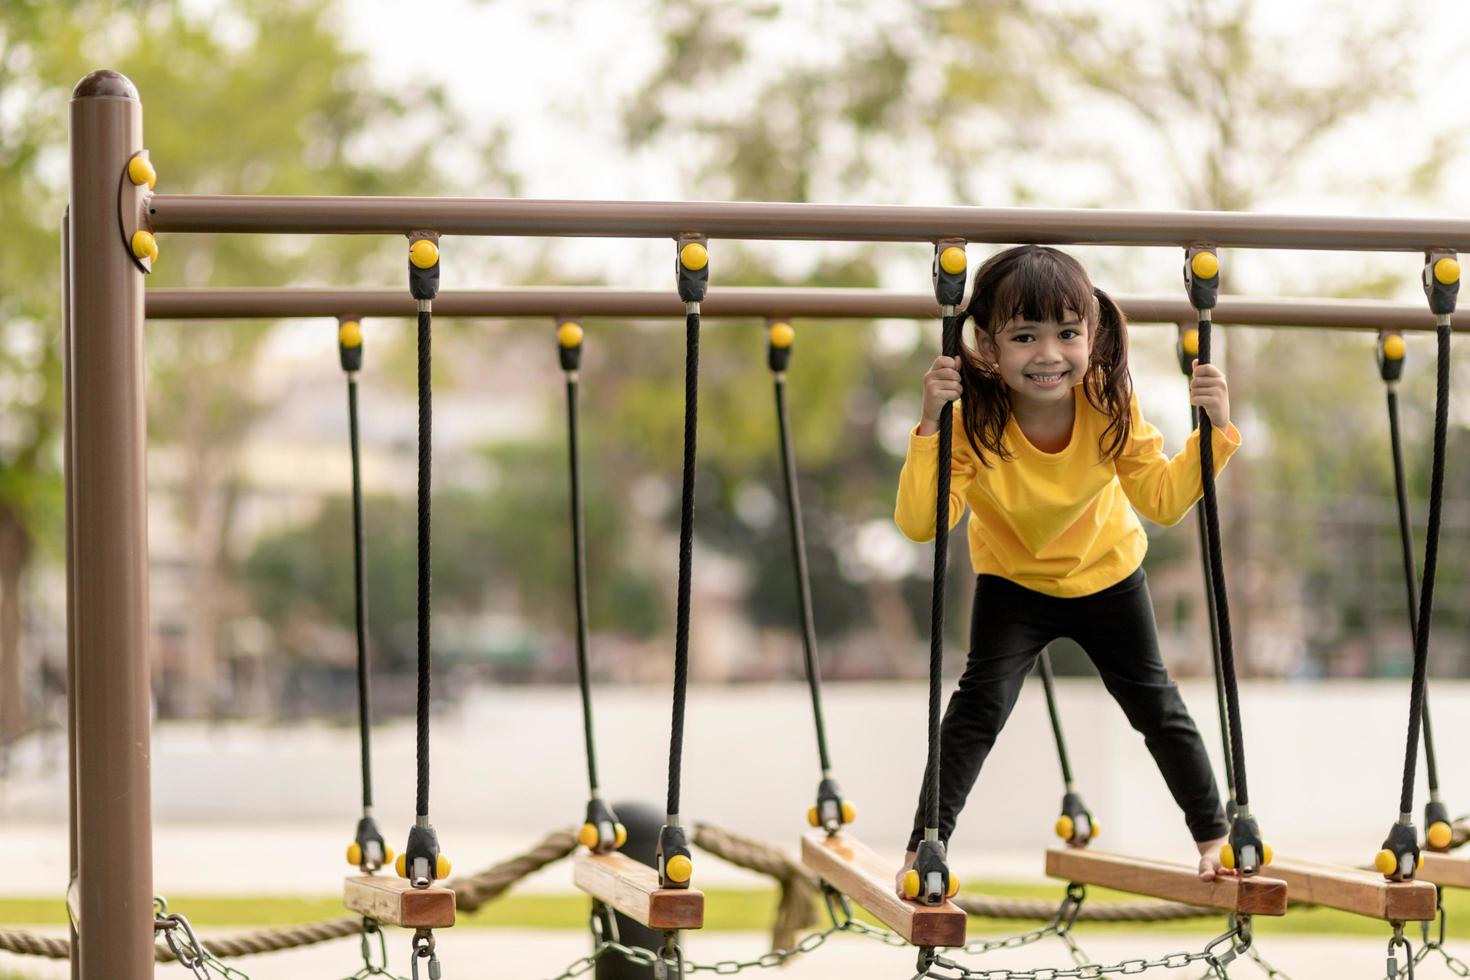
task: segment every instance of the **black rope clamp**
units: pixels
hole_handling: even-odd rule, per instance
[[[904,874],[903,888],[905,897],[927,906],[941,906],[958,892],[958,878],[953,875],[948,867],[945,845],[941,841],[924,839],[917,847],[914,867]]]
[[[656,853],[656,863],[662,889],[689,889],[692,876],[692,852],[683,826],[665,824],[660,830]]]
[[[603,854],[611,852],[622,847],[627,838],[627,829],[618,819],[611,807],[599,797],[594,797],[588,800],[584,823],[578,833],[578,842],[594,853]]]
[[[1084,847],[1098,835],[1098,826],[1079,794],[1069,790],[1064,795],[1059,816],[1055,825],[1055,831],[1058,837],[1072,847]]]
[[[1198,310],[1208,310],[1216,307],[1220,282],[1220,262],[1214,246],[1201,245],[1189,247],[1186,251],[1183,274],[1191,305]]]
[[[816,804],[807,811],[808,822],[812,827],[825,829],[829,836],[838,833],[843,825],[854,822],[856,815],[855,807],[842,797],[841,791],[835,779],[825,776],[819,783]]]
[[[1182,372],[1186,377],[1192,377],[1193,371],[1193,362],[1199,355],[1199,332],[1197,326],[1193,325],[1179,324],[1175,348],[1176,355]]]
[[[1401,333],[1396,331],[1379,331],[1376,357],[1382,380],[1388,384],[1396,383],[1401,379],[1405,363],[1406,343]]]
[[[678,247],[676,262],[677,288],[681,300],[687,303],[697,303],[702,301],[706,294],[709,280],[707,238],[697,234],[686,234],[679,237],[676,243]]]
[[[361,370],[363,354],[363,336],[359,316],[339,317],[338,326],[339,356],[342,369],[348,373],[355,373]]]
[[[1221,864],[1228,869],[1236,870],[1242,877],[1257,874],[1272,858],[1271,848],[1263,840],[1259,825],[1253,816],[1237,812],[1232,819],[1228,842],[1222,849]]]
[[[568,372],[579,370],[584,334],[583,328],[578,322],[571,320],[561,320],[557,322],[556,334],[561,369]]]
[[[964,239],[940,239],[935,246],[932,268],[932,278],[936,301],[943,307],[957,307],[963,300],[966,279],[967,259]]]
[[[450,863],[440,851],[436,833],[432,826],[416,824],[410,830],[405,851],[397,858],[396,869],[400,877],[409,879],[415,888],[428,888],[435,880],[449,877]]]
[[[1425,833],[1425,847],[1429,850],[1439,852],[1447,852],[1452,849],[1454,836],[1453,822],[1447,806],[1442,800],[1432,799],[1426,803],[1424,811]]]
[[[795,332],[790,323],[784,320],[771,319],[767,321],[767,342],[768,366],[773,373],[782,374],[788,369],[795,337]]]
[[[1431,311],[1437,316],[1446,316],[1454,313],[1459,289],[1460,277],[1460,268],[1455,251],[1435,250],[1426,253],[1426,261],[1423,272],[1423,284]]]
[[[371,873],[378,870],[393,861],[393,851],[385,845],[385,841],[372,816],[365,815],[358,821],[354,842],[348,846],[347,855],[348,863],[356,866],[365,873]]]
[[[1380,850],[1374,860],[1374,867],[1390,881],[1413,881],[1422,860],[1416,830],[1411,820],[1400,819],[1391,828]]]
[[[410,245],[408,265],[410,293],[416,300],[425,301],[433,300],[437,295],[440,283],[440,258],[438,244],[439,236],[437,232],[425,231],[414,231],[409,236]]]

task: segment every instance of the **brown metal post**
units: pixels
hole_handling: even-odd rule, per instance
[[[75,705],[75,832],[78,852],[79,979],[84,980],[147,980],[153,976],[152,869],[149,745],[148,592],[143,345],[143,274],[131,259],[119,222],[119,190],[130,155],[142,147],[142,112],[136,89],[126,77],[111,71],[97,71],[79,81],[71,103],[70,269],[72,337],[66,352],[71,428],[68,579],[71,585],[73,670],[70,683]]]
[[[70,264],[70,213],[64,210],[61,223],[61,334],[63,370],[63,460],[66,570],[66,672],[68,781],[67,788],[69,823],[69,873],[66,896],[69,915],[69,937],[72,950],[78,949],[78,939],[71,910],[75,909],[78,861],[75,721],[77,707],[72,684],[75,673],[74,647],[73,568],[71,471],[72,425],[70,358],[71,327]],[[80,958],[74,954],[70,959],[71,980],[80,980]]]

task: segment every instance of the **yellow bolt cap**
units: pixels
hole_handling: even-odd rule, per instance
[[[1227,843],[1222,846],[1220,856],[1221,866],[1227,869],[1235,869],[1235,857],[1232,845]]]
[[[1098,823],[1094,818],[1091,822],[1091,828],[1090,839],[1094,839],[1098,837],[1100,833],[1100,828]]]
[[[844,800],[841,805],[842,821],[846,825],[854,822],[856,817],[856,807],[850,802]]]
[[[904,897],[910,899],[917,899],[920,889],[920,881],[918,872],[914,868],[905,872],[902,883],[902,888]]]
[[[450,861],[445,855],[441,854],[437,857],[435,873],[435,878],[441,880],[446,879],[450,876],[452,868]]]
[[[708,254],[705,246],[697,242],[692,242],[685,245],[680,252],[680,261],[685,268],[691,271],[698,271],[704,269],[708,263]]]
[[[795,331],[789,323],[779,322],[771,325],[768,336],[771,346],[780,349],[789,348],[794,341]]]
[[[140,185],[147,184],[150,189],[156,187],[157,173],[149,160],[141,156],[135,156],[129,160],[128,169],[128,177],[134,185]]]
[[[628,835],[627,828],[620,822],[615,825],[615,839],[614,844],[615,848],[620,848],[626,843]]]
[[[385,863],[392,863],[394,860],[394,852],[392,848],[385,846]]]
[[[958,274],[964,271],[967,265],[967,257],[964,249],[957,246],[950,246],[942,251],[940,255],[940,266],[943,271],[952,275]]]
[[[952,871],[949,876],[949,882],[946,894],[946,898],[952,898],[959,892],[960,884],[957,876]]]
[[[1199,352],[1199,333],[1197,329],[1192,328],[1184,332],[1181,338],[1181,345],[1185,354],[1191,357],[1197,356]]]
[[[406,863],[406,854],[400,854],[395,863],[395,870],[400,877],[407,878],[408,874]]]
[[[1196,252],[1191,261],[1191,267],[1194,275],[1198,278],[1207,280],[1213,278],[1219,273],[1220,263],[1216,254],[1208,251]]]
[[[809,825],[815,828],[816,827],[820,826],[820,821],[817,807],[813,806],[807,810],[807,818]]]
[[[1436,821],[1427,829],[1426,840],[1431,847],[1438,849],[1444,849],[1449,847],[1453,837],[1452,827],[1448,823],[1441,821]]]
[[[584,824],[580,829],[577,836],[578,843],[585,847],[592,849],[597,846],[599,837],[598,831],[595,825],[589,822]]]
[[[582,343],[584,335],[583,327],[574,322],[569,321],[561,323],[557,331],[557,339],[560,346],[568,349],[577,347]]]
[[[1383,849],[1378,852],[1374,859],[1374,866],[1381,874],[1390,875],[1394,873],[1398,867],[1398,862],[1396,856],[1391,850]]]
[[[159,253],[155,236],[149,232],[141,230],[133,234],[130,245],[134,256],[140,259],[147,258],[156,258]]]
[[[356,841],[347,846],[347,863],[356,866],[360,866],[362,862],[362,858],[361,847]]]
[[[361,327],[357,321],[345,321],[339,327],[339,345],[348,348],[357,348],[363,343],[363,337]]]
[[[1274,860],[1274,848],[1268,843],[1263,842],[1263,856],[1262,861],[1263,865],[1270,865]]]
[[[1072,837],[1075,828],[1073,819],[1069,816],[1064,814],[1057,819],[1054,826],[1055,831],[1058,837],[1068,841]]]
[[[1444,285],[1452,285],[1460,280],[1460,267],[1458,261],[1454,257],[1444,256],[1434,264],[1434,275],[1437,281]]]
[[[1384,357],[1390,360],[1401,360],[1406,354],[1406,344],[1403,337],[1398,334],[1390,334],[1383,339],[1382,349]]]
[[[410,259],[413,265],[420,269],[428,269],[434,266],[439,260],[439,249],[435,243],[426,239],[420,239],[412,244],[410,248]]]
[[[689,858],[683,855],[676,855],[668,860],[665,869],[667,877],[672,881],[682,884],[689,881],[692,875],[692,863]]]
[[[1416,870],[1422,870],[1423,865],[1424,861],[1424,857],[1422,851],[1421,851],[1417,858],[1416,865]]]

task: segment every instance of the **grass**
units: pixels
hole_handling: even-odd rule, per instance
[[[170,895],[169,909],[183,913],[200,929],[229,927],[233,929],[302,924],[345,914],[337,897],[211,896]],[[459,919],[459,926],[477,928],[586,929],[588,910],[587,898],[579,894],[535,894],[513,894]],[[710,931],[766,931],[773,921],[776,904],[775,891],[744,889],[706,889],[706,929]],[[1329,909],[1300,908],[1281,919],[1257,917],[1255,927],[1258,935],[1349,935],[1387,938],[1388,932],[1385,924]],[[63,926],[67,923],[64,903],[57,898],[0,898],[0,922],[15,925]],[[1081,933],[1148,930],[1152,932],[1196,934],[1220,927],[1224,918],[1161,923],[1079,923]],[[1061,900],[1061,886],[980,882],[974,886],[975,892],[999,897]],[[1470,938],[1470,894],[1447,889],[1444,893],[1450,937]],[[1034,923],[971,918],[970,929],[976,936],[1011,933],[1031,928]],[[1089,902],[1132,901],[1131,896],[1096,888],[1089,890]],[[1409,932],[1417,940],[1417,927]]]

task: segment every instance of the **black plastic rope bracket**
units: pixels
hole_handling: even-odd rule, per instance
[[[686,877],[682,882],[669,877],[669,865],[676,857],[682,857],[687,861],[692,861],[692,852],[683,826],[666,824],[660,829],[656,854],[656,865],[660,880],[660,887],[667,889],[686,889],[690,887],[690,878]]]
[[[364,815],[357,824],[354,842],[358,849],[359,860],[356,865],[365,873],[371,873],[380,869],[388,862],[388,851],[384,838],[372,815]]]
[[[1454,250],[1437,249],[1426,252],[1423,274],[1423,285],[1431,311],[1437,316],[1448,316],[1455,312],[1460,282],[1457,254]],[[1453,271],[1452,282],[1443,282],[1439,275],[1441,262],[1448,260]]]
[[[1200,243],[1186,248],[1183,274],[1191,305],[1198,310],[1212,310],[1216,305],[1221,278],[1218,254],[1214,245]],[[1202,260],[1197,262],[1198,256],[1210,256],[1213,260],[1213,274],[1205,275],[1208,263]]]
[[[1241,876],[1253,875],[1259,872],[1266,862],[1264,841],[1256,819],[1250,814],[1237,812],[1232,820],[1229,836],[1229,841],[1234,857],[1235,868]]]
[[[1057,834],[1067,845],[1078,848],[1086,847],[1097,834],[1096,824],[1090,811],[1086,806],[1079,793],[1069,790],[1064,794],[1056,827]]]
[[[914,869],[918,877],[918,893],[915,900],[926,906],[942,906],[949,897],[951,874],[948,864],[945,845],[941,841],[924,839],[918,844],[915,860]]]
[[[437,877],[440,850],[436,832],[432,826],[415,823],[410,829],[403,857],[405,875],[415,888],[428,888]]]
[[[709,271],[707,251],[708,239],[703,233],[681,233],[676,240],[676,273],[678,294],[684,303],[700,303],[704,298],[708,289]],[[690,269],[684,264],[683,257],[685,248],[690,245],[698,245],[706,251],[705,263],[698,269]]]
[[[940,306],[957,307],[963,301],[968,264],[967,260],[956,272],[943,268],[942,259],[946,251],[951,248],[958,248],[963,252],[967,243],[963,238],[944,238],[935,242],[931,273],[936,300]]]
[[[594,853],[605,854],[616,850],[626,839],[626,828],[621,824],[612,808],[601,797],[592,797],[587,804],[584,823],[578,838],[581,843]]]
[[[419,269],[410,258],[408,262],[410,292],[415,299],[420,301],[431,300],[435,298],[440,287],[440,260],[436,257],[434,264],[426,269]],[[407,235],[410,251],[418,241],[429,241],[438,249],[440,235],[437,231],[427,230],[412,230]]]

